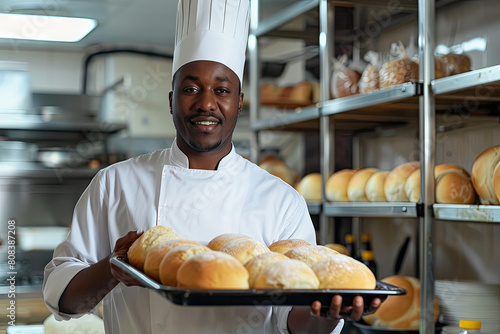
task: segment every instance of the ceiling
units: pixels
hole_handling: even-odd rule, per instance
[[[177,8],[177,0],[0,0],[0,13],[17,13],[41,15],[49,15],[93,18],[98,21],[98,25],[92,32],[79,42],[75,43],[62,43],[21,40],[0,39],[0,48],[32,48],[78,50],[82,50],[94,45],[103,44],[114,47],[140,47],[160,51],[169,52],[173,51],[176,14]],[[293,2],[293,0],[266,0],[262,2],[266,7],[263,12],[268,13]]]

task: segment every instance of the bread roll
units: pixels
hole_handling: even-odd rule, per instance
[[[378,171],[377,169],[373,168],[365,168],[357,171],[351,178],[348,184],[347,188],[347,192],[349,201],[354,202],[369,202],[365,194],[365,190],[367,182],[372,175]]]
[[[334,250],[341,254],[349,256],[351,256],[350,252],[349,251],[344,245],[340,244],[332,243],[327,243],[329,244],[325,244],[324,246]]]
[[[474,161],[471,172],[471,179],[476,192],[481,200],[481,204],[486,204],[499,205],[500,201],[495,194],[494,177],[495,169],[500,161],[500,145],[489,148],[482,152]]]
[[[266,266],[255,279],[255,289],[317,289],[319,284],[318,279],[312,269],[303,262],[296,260],[287,260],[283,261],[276,261]]]
[[[159,270],[160,264],[165,256],[173,249],[179,246],[189,244],[200,245],[196,242],[191,240],[183,239],[175,239],[162,242],[152,247],[150,247],[146,254],[146,257],[144,265],[144,273],[155,280],[160,282]]]
[[[265,245],[253,239],[249,238],[240,238],[235,240],[231,241],[221,248],[220,251],[231,255],[237,259],[243,266],[247,261],[260,254],[265,253],[271,251]]]
[[[451,164],[436,165],[434,174],[435,178],[435,202],[445,204],[471,204],[475,203],[475,193],[468,173],[462,167]],[[420,188],[421,184],[420,173],[420,169],[416,169],[408,178],[405,185],[405,192],[411,202],[418,202],[420,199]]]
[[[305,263],[310,267],[314,266],[318,262],[330,256],[339,254],[338,252],[330,248],[324,246],[318,245],[311,245],[309,246],[302,246],[294,248],[286,253],[285,254],[288,258],[298,260]]]
[[[272,252],[268,252],[266,253],[260,254],[251,259],[245,263],[245,267],[249,273],[249,278],[248,280],[250,289],[255,287],[255,281],[257,277],[260,273],[266,266],[270,264],[278,261],[289,260],[286,256],[280,253]]]
[[[196,255],[206,252],[211,251],[208,247],[201,245],[190,244],[186,244],[181,246],[176,247],[169,251],[163,258],[160,264],[159,269],[159,281],[164,285],[176,287],[177,285],[177,278],[176,278],[178,270],[183,263],[188,259]]]
[[[358,84],[360,93],[366,93],[374,91],[379,90],[379,71],[377,67],[376,67],[372,64],[368,64],[364,70],[361,76],[360,80]]]
[[[386,300],[380,306],[376,313],[362,317],[367,323],[374,327],[392,329],[419,329],[420,309],[420,283],[419,278],[407,276],[390,276],[381,280],[383,282],[404,288],[407,292],[407,295],[393,296],[388,296]],[[438,300],[434,299],[434,321],[437,321],[439,314],[439,307]]]
[[[389,202],[405,202],[409,201],[409,200],[405,192],[405,184],[407,179],[411,173],[419,167],[419,162],[409,162],[401,165],[393,169],[387,176],[384,185],[384,190],[386,198]]]
[[[268,247],[271,252],[275,252],[283,254],[287,253],[290,250],[296,247],[310,245],[310,243],[304,240],[300,239],[286,239],[288,240],[283,240],[277,241],[272,244]]]
[[[204,252],[189,258],[179,267],[177,274],[177,288],[203,289],[249,289],[248,280],[249,274],[245,267],[237,260],[232,256],[222,252],[213,251],[209,252]]]
[[[316,263],[312,268],[317,276],[320,283],[318,288],[325,289],[375,289],[376,285],[376,279],[372,271],[363,263],[343,254],[337,254],[326,258]]]
[[[278,177],[288,184],[293,185],[294,183],[294,175],[292,170],[288,168],[288,166],[280,159],[275,156],[267,156],[262,159],[259,165],[260,167],[276,177]]]
[[[297,184],[296,190],[303,196],[306,201],[311,202],[320,202],[322,197],[322,178],[320,173],[312,173],[303,177],[301,181]]]
[[[459,74],[470,71],[471,67],[471,60],[467,55],[463,54],[457,54],[451,53],[446,55],[442,56],[442,59],[445,64],[447,72],[451,75]]]
[[[172,228],[164,226],[154,226],[145,232],[137,239],[134,242],[129,249],[127,253],[128,260],[131,265],[137,268],[142,271],[144,270],[144,263],[146,259],[146,253],[149,248],[161,242],[174,239],[184,239],[176,233]]]
[[[350,180],[357,170],[348,169],[344,169],[337,172],[331,175],[328,179],[326,183],[325,196],[328,201],[337,202],[348,202],[349,200],[347,192],[347,187]]]
[[[215,251],[220,251],[221,248],[231,241],[242,238],[252,238],[248,236],[243,234],[235,233],[226,233],[218,236],[214,238],[208,243],[207,247]]]
[[[498,201],[500,202],[500,163],[498,163],[494,171],[494,179],[493,177],[494,183],[495,196],[496,195]]]
[[[371,202],[385,202],[387,201],[384,190],[384,186],[385,180],[389,172],[387,171],[378,171],[371,175],[366,184],[365,191],[366,198]]]

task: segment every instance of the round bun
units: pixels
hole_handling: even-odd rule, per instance
[[[147,251],[144,266],[144,273],[155,280],[160,282],[159,270],[160,264],[165,256],[174,248],[183,245],[190,244],[200,245],[196,242],[191,240],[183,239],[175,239],[162,242],[152,247]]]
[[[371,202],[385,202],[387,201],[384,190],[384,184],[387,176],[389,172],[387,171],[378,171],[372,174],[366,183],[365,192],[366,198]]]
[[[177,287],[181,288],[200,289],[249,289],[248,280],[249,275],[246,269],[240,262],[230,255],[222,252],[214,251],[204,252],[189,258],[180,266],[177,272]]]
[[[405,192],[405,186],[407,179],[413,171],[420,167],[418,162],[409,162],[399,166],[395,168],[387,175],[384,185],[384,190],[387,201],[392,202],[405,202],[409,201],[409,200]]]
[[[330,244],[325,244],[324,246],[334,250],[341,254],[349,256],[351,256],[351,255],[349,251],[344,245],[340,244],[332,243],[328,243]]]
[[[312,268],[319,280],[319,288],[324,289],[375,289],[376,285],[376,278],[370,269],[363,263],[343,254],[337,254],[322,260],[315,264]]]
[[[260,254],[269,252],[270,251],[267,246],[253,239],[249,238],[239,238],[228,243],[220,249],[220,251],[231,255],[237,259],[242,265],[254,257]]]
[[[282,160],[277,157],[272,155],[268,155],[262,159],[259,165],[262,169],[266,170],[269,173],[281,179],[287,183],[292,185],[294,181],[294,175],[292,171]]]
[[[289,260],[286,256],[280,253],[272,252],[269,252],[258,255],[245,263],[245,267],[249,273],[249,277],[248,281],[250,289],[255,287],[255,282],[257,277],[260,273],[266,266],[270,264],[278,261]]]
[[[131,265],[137,268],[142,271],[144,270],[144,265],[146,258],[146,254],[149,248],[150,248],[161,242],[174,239],[184,239],[176,233],[172,228],[164,226],[154,226],[145,232],[137,239],[134,242],[129,249],[127,253],[128,260]]]
[[[349,201],[354,202],[368,202],[368,198],[366,197],[365,190],[368,181],[371,176],[379,170],[372,168],[365,168],[359,170],[353,175],[348,184],[347,188],[347,192]]]
[[[276,261],[266,266],[255,279],[255,289],[317,289],[319,285],[319,282],[313,270],[303,262],[296,260],[287,260],[283,261]]]
[[[500,205],[500,201],[495,194],[494,183],[494,171],[500,161],[500,145],[489,148],[481,153],[474,161],[471,172],[471,179],[476,192],[481,199],[482,204]]]
[[[310,245],[310,243],[304,240],[300,239],[286,239],[288,240],[283,240],[277,241],[272,244],[268,247],[271,252],[275,252],[283,254],[287,253],[290,250],[296,247]]]
[[[476,201],[476,194],[471,180],[468,173],[460,167],[451,165],[451,168],[435,173],[436,179],[435,199],[436,203],[449,204],[474,204]],[[436,166],[436,168],[440,166]]]
[[[330,248],[324,246],[318,245],[311,245],[309,246],[303,246],[297,247],[289,251],[285,254],[288,258],[298,260],[305,263],[310,267],[314,265],[318,262],[328,257],[339,254],[338,252]]]
[[[500,163],[498,163],[494,171],[494,179],[493,177],[494,183],[494,190],[498,201],[500,202]]]
[[[196,255],[206,252],[211,251],[208,247],[202,245],[187,244],[180,246],[176,247],[169,251],[163,258],[160,264],[159,271],[159,281],[164,285],[176,287],[177,285],[177,273],[180,266],[188,259]]]
[[[333,75],[332,82],[332,94],[334,98],[337,98],[349,96],[359,93],[358,83],[361,77],[361,73],[351,68],[347,68],[341,71],[335,71]]]
[[[348,169],[344,169],[337,172],[331,175],[328,179],[326,183],[325,196],[328,201],[337,202],[348,202],[349,200],[347,192],[347,187],[350,180],[357,170]]]
[[[208,243],[207,247],[208,247],[212,250],[216,251],[220,251],[221,248],[231,241],[242,238],[252,238],[248,236],[243,234],[233,233],[225,233],[227,234],[222,234],[214,238]]]
[[[470,71],[471,65],[471,60],[467,55],[463,54],[457,54],[452,53],[442,56],[442,59],[445,64],[447,70],[449,75],[453,75],[462,73]]]
[[[381,305],[377,312],[363,317],[364,320],[373,327],[393,329],[419,329],[420,309],[420,283],[419,278],[407,276],[391,276],[381,280],[383,282],[404,288],[407,292],[407,295],[393,296],[389,296]],[[439,307],[438,300],[434,299],[434,320],[437,321],[439,314]]]
[[[296,187],[297,192],[298,192],[303,196],[306,201],[311,202],[320,202],[322,196],[321,192],[322,186],[322,178],[320,173],[312,173],[303,177]]]
[[[451,164],[443,164],[435,166],[435,199],[436,203],[449,204],[471,204],[475,203],[475,192],[469,175],[466,170],[459,166]],[[418,202],[420,199],[420,170],[418,167],[408,178],[405,185],[405,192],[411,202]]]

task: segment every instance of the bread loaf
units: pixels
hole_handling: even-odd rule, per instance
[[[319,280],[319,288],[324,289],[375,289],[376,285],[376,278],[370,269],[363,263],[343,254],[337,254],[326,258],[316,263],[312,268]]]
[[[371,202],[386,202],[387,200],[385,196],[384,188],[384,184],[387,176],[389,172],[387,171],[378,171],[371,175],[366,184],[365,191],[366,198]]]
[[[359,82],[358,84],[360,93],[366,93],[374,91],[379,90],[379,70],[372,64],[368,64],[363,72]]]
[[[169,251],[163,258],[159,266],[159,281],[164,285],[175,287],[177,286],[177,274],[178,270],[183,263],[188,259],[196,255],[206,252],[211,251],[208,247],[201,245],[190,244],[186,244],[181,246],[176,247]]]
[[[334,250],[344,255],[351,256],[350,252],[349,251],[344,245],[340,244],[332,243],[327,243],[329,244],[325,244],[324,246]]]
[[[297,192],[298,192],[303,196],[306,201],[311,202],[320,202],[322,197],[322,178],[320,173],[312,173],[303,177],[296,187]]]
[[[260,273],[266,266],[270,264],[278,261],[289,260],[286,256],[280,253],[272,252],[268,252],[266,253],[260,254],[256,256],[244,264],[245,267],[249,273],[249,278],[248,280],[250,288],[255,288],[255,282],[257,277]]]
[[[128,260],[131,265],[137,268],[142,271],[144,270],[144,263],[146,259],[146,253],[149,248],[161,242],[174,239],[184,239],[176,233],[172,228],[164,226],[154,226],[145,232],[137,239],[134,242],[129,249],[127,253]]]
[[[395,296],[389,296],[381,305],[377,312],[363,317],[364,320],[373,327],[392,329],[419,329],[420,309],[420,283],[419,278],[407,276],[391,276],[381,280],[383,282],[404,288],[407,292],[407,295]],[[436,322],[439,315],[439,307],[438,300],[434,299],[434,321]]]
[[[296,247],[310,245],[310,243],[304,240],[300,239],[286,239],[288,240],[283,240],[277,241],[272,244],[268,247],[271,252],[275,252],[283,254],[287,253],[290,250]]]
[[[359,93],[358,83],[361,77],[361,73],[355,70],[350,68],[346,68],[346,69],[335,71],[332,77],[332,94],[334,98],[339,98],[354,95]]]
[[[500,163],[498,163],[494,171],[494,178],[493,176],[494,184],[494,190],[498,201],[500,202]]]
[[[147,251],[144,266],[144,273],[155,280],[160,282],[159,270],[160,264],[165,256],[173,249],[179,246],[189,244],[200,245],[196,242],[191,240],[183,239],[175,239],[173,240],[169,240],[159,243],[152,247]]]
[[[411,60],[407,57],[395,60],[383,64],[379,72],[379,83],[380,89],[389,88],[401,84],[409,82],[418,82],[419,78],[419,65]]]
[[[317,289],[319,285],[318,279],[312,269],[303,262],[295,260],[286,260],[282,261],[276,261],[266,266],[255,279],[255,289]]]
[[[237,260],[232,256],[226,253],[214,251],[204,252],[189,258],[179,267],[177,274],[177,288],[204,289],[249,289],[248,280],[249,274],[245,267]]]
[[[231,255],[237,259],[243,266],[247,261],[260,254],[265,253],[271,251],[265,245],[253,239],[249,238],[239,238],[228,243],[221,248],[220,251]]]
[[[495,193],[494,179],[495,169],[500,161],[500,145],[489,148],[483,151],[474,161],[471,172],[471,177],[473,185],[477,194],[481,198],[481,203],[486,205],[490,204],[499,206],[500,202]]]
[[[348,202],[349,200],[347,192],[347,187],[350,180],[357,170],[348,169],[344,169],[337,172],[331,175],[328,179],[326,183],[325,196],[328,201],[337,202]]]
[[[391,171],[387,176],[385,180],[384,186],[384,190],[387,201],[392,202],[408,202],[409,200],[405,192],[405,186],[407,179],[411,173],[419,167],[419,162],[409,162],[398,166]]]
[[[459,54],[451,53],[446,55],[442,56],[442,59],[445,64],[447,72],[451,75],[459,74],[470,71],[471,67],[471,61],[468,56],[464,54]]]
[[[274,156],[265,156],[261,161],[259,166],[274,176],[278,177],[288,184],[293,185],[295,180],[293,172],[282,160]]]
[[[372,175],[378,171],[377,169],[373,168],[365,168],[359,170],[353,175],[348,184],[347,188],[347,192],[349,201],[354,202],[368,202],[365,191],[366,186],[369,179]]]
[[[235,233],[226,233],[218,236],[214,238],[208,243],[207,247],[215,251],[220,251],[221,248],[231,241],[242,238],[251,238],[248,236],[243,234]]]
[[[318,262],[330,256],[339,254],[338,252],[330,248],[320,245],[311,245],[309,246],[302,246],[294,248],[289,251],[285,254],[288,258],[298,260],[306,264],[311,267]]]

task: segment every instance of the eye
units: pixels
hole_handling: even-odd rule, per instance
[[[215,92],[220,95],[225,95],[230,94],[230,90],[226,88],[219,88],[215,89]]]
[[[198,88],[193,86],[190,86],[183,89],[183,91],[187,93],[195,93],[199,91],[199,89]]]

